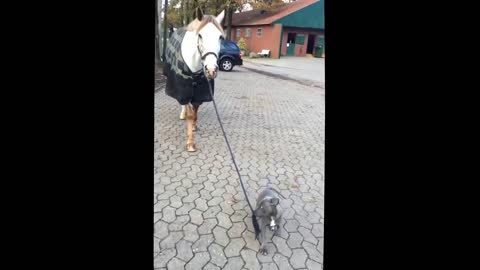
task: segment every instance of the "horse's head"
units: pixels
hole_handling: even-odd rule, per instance
[[[224,37],[224,33],[221,26],[224,16],[224,11],[221,12],[217,17],[209,15],[203,15],[201,10],[197,8],[196,14],[196,18],[199,22],[196,29],[197,37],[197,47],[202,59],[203,68],[208,79],[214,79],[217,75],[218,67],[217,63],[220,50],[221,42]]]

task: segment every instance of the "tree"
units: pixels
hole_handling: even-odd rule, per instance
[[[159,33],[159,28],[158,26],[159,22],[158,5],[158,1],[155,1],[155,63],[158,64],[161,62],[160,55],[160,50]]]
[[[268,11],[276,9],[286,4],[285,3],[285,2],[281,0],[257,0],[259,1],[254,1],[251,4],[254,10],[255,9],[266,10]]]
[[[167,30],[168,18],[167,20],[168,8],[168,0],[165,0],[164,13],[163,11],[164,16],[163,27],[163,49],[162,58],[165,62],[166,45],[167,39],[169,35],[168,36]]]

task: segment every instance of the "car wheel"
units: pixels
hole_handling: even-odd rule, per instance
[[[220,64],[220,68],[225,71],[231,71],[233,68],[233,64],[231,60],[227,58],[226,58],[222,60],[221,60]]]

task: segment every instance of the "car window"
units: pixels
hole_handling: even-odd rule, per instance
[[[228,48],[229,48],[233,50],[238,50],[237,45],[233,43],[227,43]]]

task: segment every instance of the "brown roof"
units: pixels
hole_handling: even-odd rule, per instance
[[[294,2],[286,4],[276,10],[268,11],[257,10],[252,10],[233,14],[232,22],[232,26],[247,25],[261,25],[270,24],[277,20],[290,14],[303,8],[321,0],[299,0]]]

